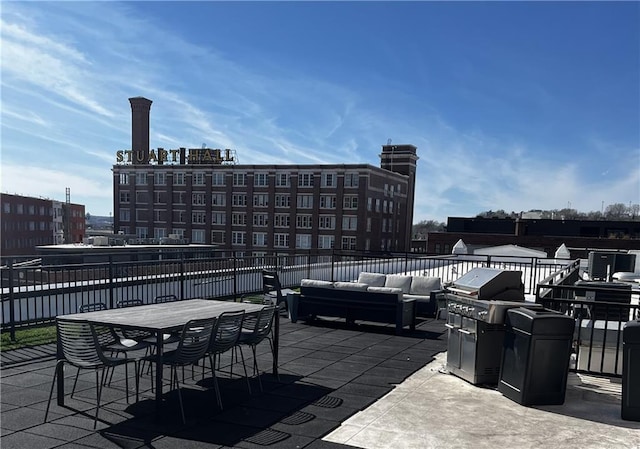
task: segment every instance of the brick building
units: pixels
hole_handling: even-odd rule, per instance
[[[81,243],[85,235],[85,209],[84,205],[56,201],[48,199],[6,194],[0,194],[2,206],[1,218],[2,230],[0,251],[3,256],[34,255],[36,246],[68,243]]]
[[[364,164],[274,165],[237,165],[235,151],[227,149],[149,149],[149,116],[151,101],[141,97],[129,98],[132,110],[132,150],[118,152],[113,171],[114,207],[114,231],[135,235],[140,239],[155,241],[168,237],[183,238],[192,243],[212,244],[240,255],[261,255],[278,250],[343,248],[352,250],[409,251],[411,240],[417,155],[414,145],[382,145],[380,167]]]

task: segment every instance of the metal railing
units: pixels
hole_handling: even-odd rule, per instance
[[[85,255],[80,261],[78,255],[41,256],[24,260],[4,258],[1,265],[2,286],[1,331],[10,333],[13,340],[16,329],[52,323],[57,315],[76,313],[83,304],[101,302],[112,308],[121,300],[141,299],[145,304],[153,302],[156,296],[174,295],[180,299],[207,298],[239,300],[242,296],[262,291],[262,269],[270,269],[278,271],[282,288],[297,288],[303,278],[337,281],[355,280],[361,272],[396,273],[440,277],[444,283],[451,282],[471,269],[480,266],[522,270],[526,293],[534,294],[537,281],[567,265],[546,259],[485,256],[429,256],[413,253],[389,254],[332,250],[283,252],[261,256],[231,257],[229,253],[188,249],[168,252],[160,248],[149,252],[127,252],[117,251]]]
[[[632,289],[630,285],[617,284],[609,285],[602,283],[589,284],[580,282],[578,260],[565,268],[556,272],[538,284],[536,288],[536,301],[546,308],[571,316],[575,319],[575,329],[573,337],[573,352],[572,371],[616,377],[622,377],[622,332],[626,322],[640,317],[639,297],[640,291]],[[630,287],[624,289],[616,287]]]

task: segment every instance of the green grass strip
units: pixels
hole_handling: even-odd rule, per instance
[[[56,329],[55,325],[41,327],[18,330],[16,330],[16,342],[11,341],[9,332],[2,333],[0,337],[0,351],[6,351],[25,347],[34,346],[50,343],[54,343],[56,340]]]

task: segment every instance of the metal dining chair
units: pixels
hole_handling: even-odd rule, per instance
[[[79,369],[91,369],[95,371],[96,391],[96,411],[94,419],[94,429],[96,429],[102,391],[106,378],[106,369],[133,363],[136,373],[138,372],[137,359],[107,357],[102,350],[95,329],[90,323],[83,321],[58,319],[57,323],[58,343],[62,349],[63,358],[57,361],[44,418],[46,423],[56,380],[63,383],[63,379],[57,379],[59,365],[67,363]],[[128,375],[125,375],[125,383],[127,402],[129,398],[129,392]],[[136,374],[136,402],[138,399],[138,378]]]
[[[155,297],[153,302],[156,304],[171,302],[175,302],[179,300],[177,296],[173,294],[168,294],[170,295],[163,295],[157,296]]]
[[[238,340],[238,343],[236,347],[240,349],[243,360],[242,348],[243,344],[251,348],[253,355],[253,376],[257,376],[261,392],[263,389],[258,365],[257,354],[257,345],[266,340],[269,342],[270,348],[273,355],[273,344],[270,336],[275,315],[277,308],[274,304],[265,307],[250,319],[246,320]]]
[[[178,396],[183,424],[186,424],[183,402],[180,387],[179,377],[177,372],[177,368],[192,365],[204,358],[209,347],[216,318],[210,319],[200,319],[192,320],[185,324],[181,332],[179,342],[176,349],[168,352],[163,355],[163,365],[167,365],[171,367],[170,385],[172,389],[174,385],[178,392]],[[156,359],[155,356],[146,356],[145,360],[155,363]],[[156,369],[162,369],[162,367],[157,366]]]
[[[217,318],[210,343],[207,353],[210,362],[217,402],[221,410],[223,409],[222,401],[215,367],[219,367],[221,354],[222,354],[234,348],[238,342],[242,329],[245,312],[241,310],[242,311],[224,312]],[[242,355],[242,362],[249,392],[251,392],[251,389],[246,369],[246,364]],[[203,365],[203,376],[204,374],[204,363]]]
[[[115,331],[112,326],[94,326],[93,328],[96,334],[98,342],[102,351],[109,354],[110,358],[121,354],[128,358],[127,353],[134,351],[145,350],[149,349],[149,343],[121,337]],[[104,303],[99,302],[97,303],[85,304],[81,305],[79,309],[80,313],[86,313],[108,309]],[[75,377],[71,395],[73,398],[79,376],[80,368]],[[111,375],[108,382],[111,383],[113,372],[111,369]]]

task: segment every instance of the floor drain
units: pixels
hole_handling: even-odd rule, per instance
[[[292,425],[299,425],[313,420],[316,416],[310,413],[298,411],[279,421],[283,424]]]
[[[268,446],[282,441],[290,437],[290,434],[272,429],[267,429],[247,438],[245,438],[244,441],[263,446]]]
[[[326,408],[336,408],[343,404],[343,399],[342,399],[338,397],[329,396],[325,396],[312,404],[313,405]]]

